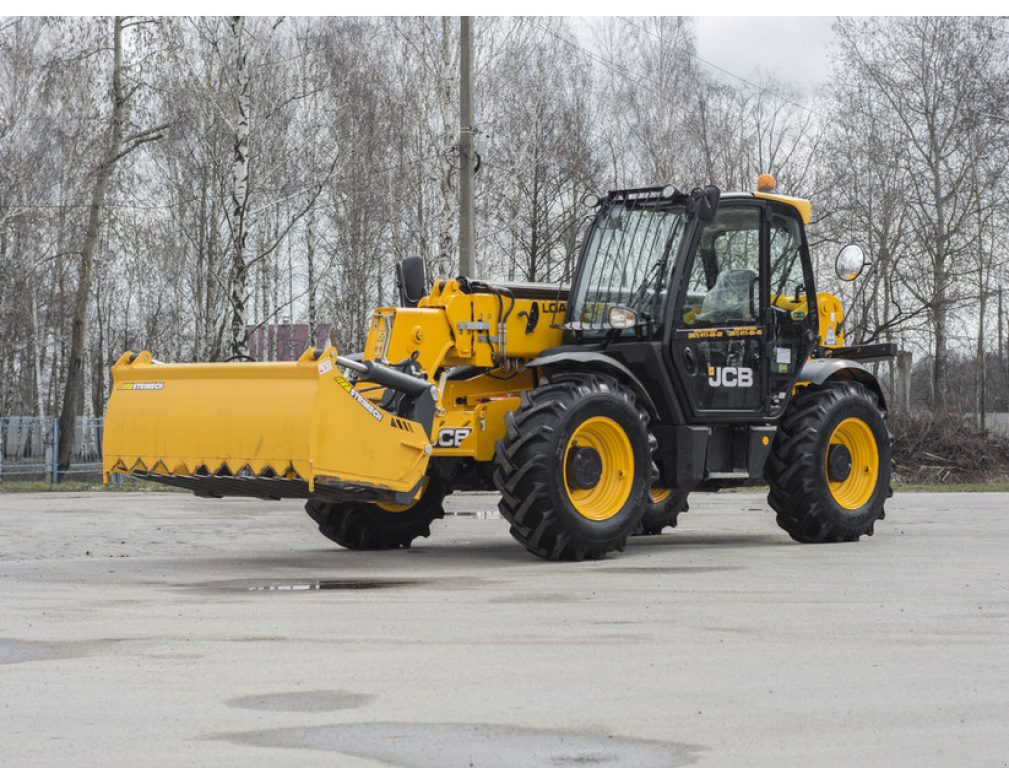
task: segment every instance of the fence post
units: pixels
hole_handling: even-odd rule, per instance
[[[52,459],[51,464],[51,483],[55,485],[58,484],[58,447],[59,433],[58,418],[53,418],[52,435],[53,437],[51,455]]]
[[[911,372],[912,374],[912,353],[905,350],[898,353],[897,364],[896,403],[897,409],[906,411],[910,410]]]

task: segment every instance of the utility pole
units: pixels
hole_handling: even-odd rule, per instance
[[[475,132],[473,116],[473,42],[472,17],[461,16],[460,53],[460,178],[459,191],[460,213],[459,248],[460,258],[460,275],[472,277],[475,271],[474,228],[475,209],[474,198],[475,164],[476,159],[475,146]]]

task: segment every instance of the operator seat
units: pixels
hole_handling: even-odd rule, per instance
[[[720,272],[713,287],[706,295],[702,303],[701,311],[695,320],[702,322],[751,322],[756,319],[751,308],[751,292],[757,280],[757,273],[751,269],[736,269]]]

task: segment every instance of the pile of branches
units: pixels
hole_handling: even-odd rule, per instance
[[[970,416],[958,413],[936,414],[926,411],[905,411],[891,415],[890,424],[894,436],[893,455],[895,466],[894,481],[905,483],[988,483],[1009,481],[1009,438],[997,433],[981,431]]]

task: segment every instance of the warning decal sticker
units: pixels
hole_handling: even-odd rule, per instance
[[[334,378],[340,386],[346,391],[366,410],[380,423],[383,419],[383,413],[357,391],[353,387],[344,377],[338,375]]]

